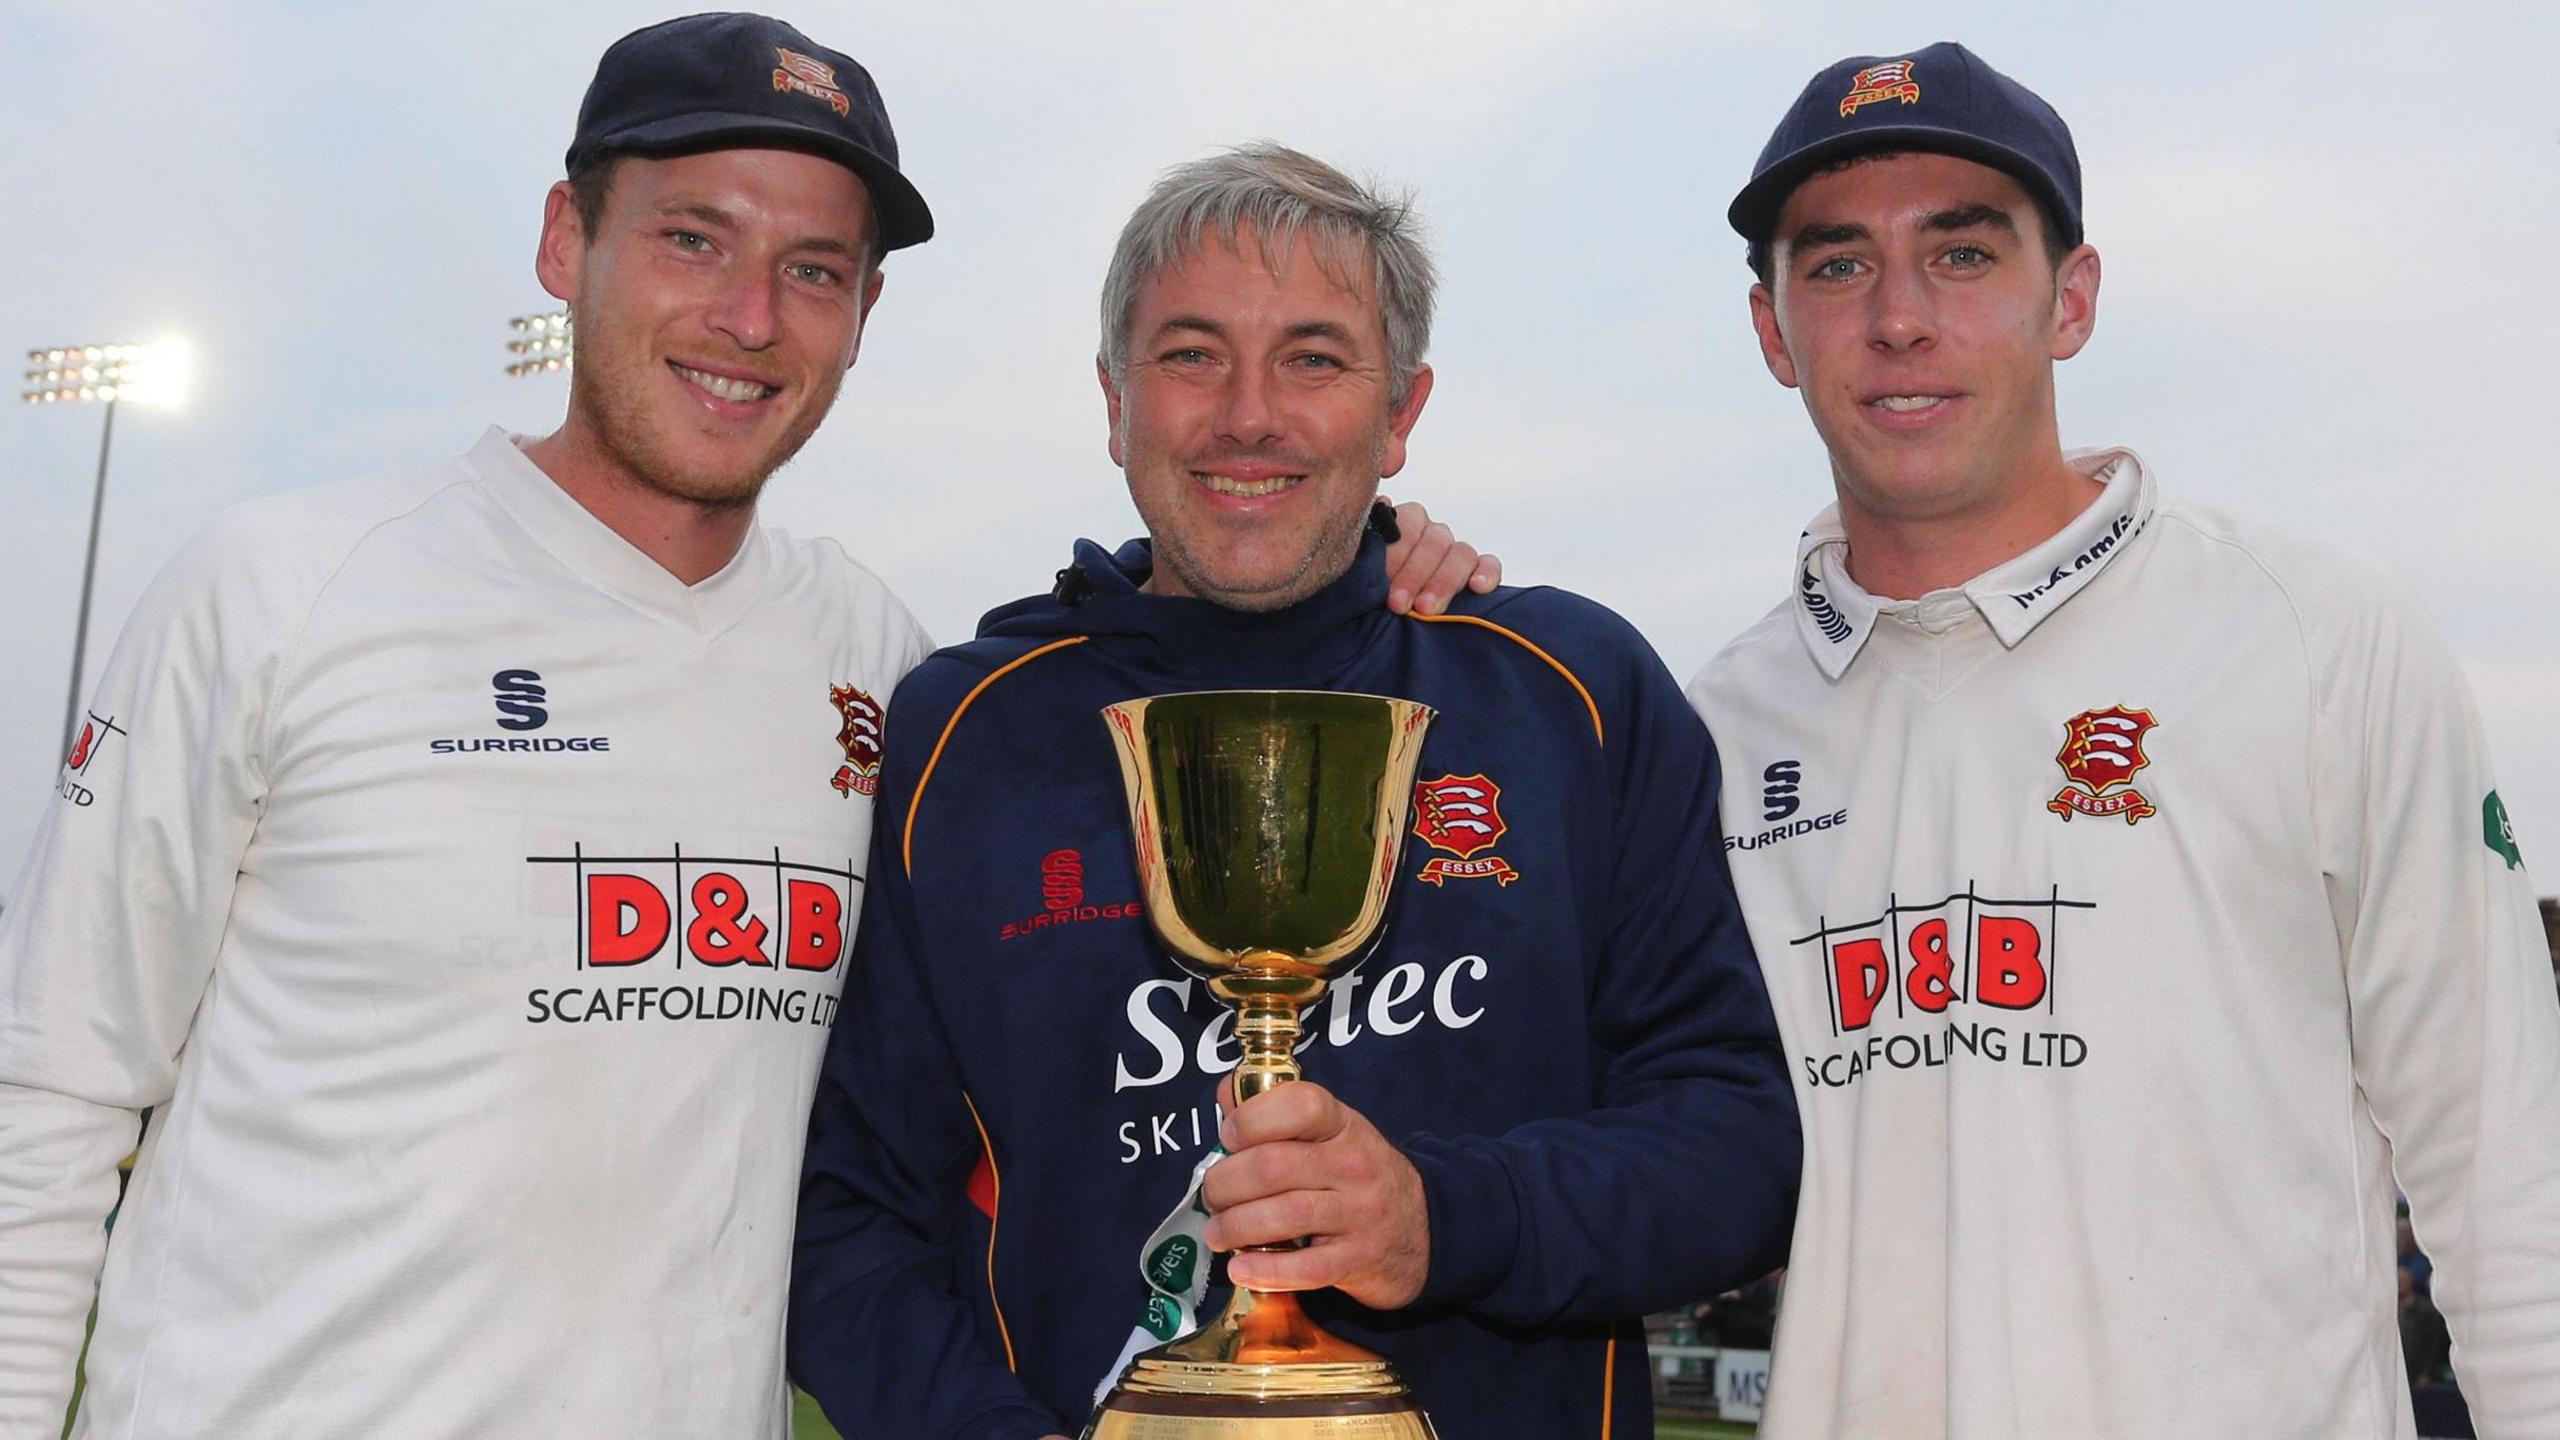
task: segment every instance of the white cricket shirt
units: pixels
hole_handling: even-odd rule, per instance
[[[1967,585],[1906,602],[1874,598],[1851,581],[1835,510],[1805,534],[1794,596],[1712,661],[1691,689],[1724,757],[1727,852],[1788,1047],[1804,1123],[1807,1162],[1762,1434],[1774,1440],[2382,1440],[2412,1433],[2395,1321],[2394,1182],[2407,1193],[2482,1436],[2560,1437],[2560,1007],[2536,917],[2458,668],[2401,589],[2333,556],[2157,498],[2140,460],[2118,449],[2073,457],[2105,490],[2064,532]]]
[[[880,705],[928,644],[886,588],[834,546],[755,529],[722,572],[688,588],[602,525],[494,430],[461,460],[405,477],[288,495],[234,510],[174,561],[138,608],[97,691],[0,938],[0,1434],[49,1436],[59,1423],[135,1110],[158,1107],[105,1263],[81,1434],[103,1440],[191,1437],[781,1437],[788,1427],[781,1321],[806,1106],[845,970],[876,781]]]

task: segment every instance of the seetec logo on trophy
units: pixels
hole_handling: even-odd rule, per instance
[[[1112,705],[1103,712],[1118,749],[1135,831],[1137,865],[1150,924],[1173,956],[1237,1013],[1239,1101],[1298,1077],[1299,1014],[1376,945],[1395,876],[1430,709],[1413,701],[1330,692],[1232,691],[1167,695]],[[1294,1294],[1237,1290],[1224,1313],[1194,1334],[1136,1356],[1084,1430],[1085,1440],[1429,1440],[1436,1432],[1385,1358],[1325,1333],[1307,1317]]]

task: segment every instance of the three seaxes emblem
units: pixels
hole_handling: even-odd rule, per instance
[[[1913,75],[1914,62],[1910,60],[1894,60],[1863,69],[1852,77],[1850,92],[1840,101],[1838,113],[1841,118],[1847,118],[1866,105],[1896,100],[1905,105],[1917,103],[1921,96],[1921,89]]]
[[[885,713],[878,701],[857,687],[829,685],[829,696],[843,723],[836,737],[846,760],[831,779],[831,785],[839,794],[873,796],[878,790]]]
[[[1433,857],[1415,878],[1425,883],[1442,886],[1447,878],[1494,878],[1505,887],[1520,877],[1505,859],[1494,856],[1475,857],[1492,847],[1508,829],[1499,809],[1500,786],[1481,772],[1470,775],[1448,775],[1417,783],[1414,796],[1415,834],[1429,845],[1459,858],[1452,860]]]
[[[2082,712],[2065,722],[2066,738],[2055,759],[2069,781],[2045,806],[2067,822],[2076,814],[2097,818],[2122,817],[2129,826],[2158,813],[2151,801],[2131,785],[2133,776],[2150,763],[2142,745],[2146,734],[2158,724],[2151,712],[2119,706]]]
[[[798,93],[823,101],[839,117],[849,115],[850,99],[839,86],[833,66],[816,58],[782,47],[776,47],[777,65],[770,76],[774,90],[781,93]]]

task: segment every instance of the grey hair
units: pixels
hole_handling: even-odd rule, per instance
[[[1211,237],[1232,249],[1249,228],[1267,259],[1287,254],[1300,230],[1308,231],[1317,262],[1328,277],[1347,286],[1365,259],[1388,346],[1390,405],[1403,405],[1428,347],[1437,279],[1409,193],[1384,194],[1303,153],[1269,142],[1254,142],[1168,170],[1122,228],[1102,290],[1100,360],[1117,387],[1126,383],[1131,325],[1138,293],[1149,280],[1200,252]]]

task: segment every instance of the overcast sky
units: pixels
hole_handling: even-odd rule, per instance
[[[1095,291],[1116,227],[1159,169],[1228,141],[1270,137],[1418,189],[1445,273],[1434,392],[1396,493],[1426,501],[1527,579],[1582,589],[1628,613],[1684,678],[1782,593],[1795,532],[1828,497],[1822,455],[1796,401],[1764,374],[1746,324],[1747,274],[1720,214],[1784,105],[1829,60],[1957,38],[2054,101],[2077,132],[2105,280],[2096,340],[2061,373],[2065,441],[2136,446],[2176,492],[2362,550],[2410,579],[2440,617],[2481,701],[2519,835],[2547,893],[2560,887],[2560,508],[2552,458],[2560,452],[2560,115],[2551,83],[2560,7],[2537,3],[2078,6],[1991,0],[1926,20],[1909,4],[1603,0],[1253,4],[798,5],[784,16],[874,71],[941,238],[895,257],[862,356],[832,419],[768,494],[769,519],[846,540],[947,641],[966,637],[983,608],[1046,584],[1072,537],[1132,531],[1092,375]],[[503,378],[505,317],[548,306],[530,271],[537,220],[595,56],[621,32],[680,11],[620,4],[4,3],[0,3],[0,190],[14,219],[0,282],[0,350],[183,334],[197,346],[199,384],[185,411],[119,414],[90,653],[93,677],[139,590],[182,540],[226,504],[459,452],[490,422],[539,433],[559,418],[563,381]],[[0,675],[0,895],[12,881],[54,774],[101,408],[57,405],[0,412]]]

